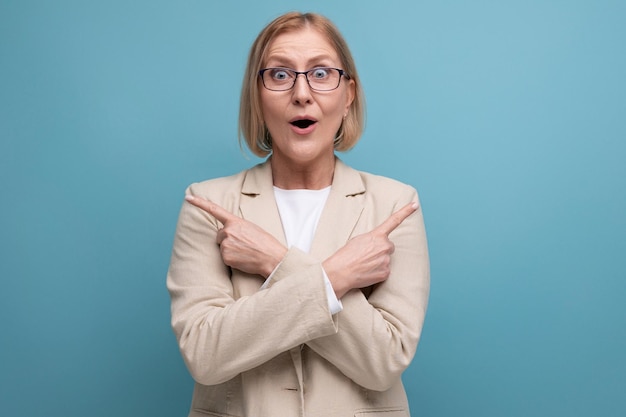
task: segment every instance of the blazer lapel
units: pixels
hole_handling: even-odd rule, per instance
[[[331,190],[317,227],[310,251],[312,256],[321,261],[327,258],[348,241],[363,210],[365,187],[358,172],[346,165],[337,158]],[[283,245],[287,246],[283,228],[274,195],[271,168],[268,160],[248,170],[242,186],[240,205],[241,217],[259,226],[279,240]]]
[[[274,195],[271,168],[268,160],[248,170],[242,186],[240,205],[241,217],[257,225],[278,239],[282,244],[286,246],[286,240],[275,199]]]
[[[365,187],[359,173],[346,165],[337,158],[331,190],[325,207],[320,218],[311,248],[310,254],[320,261],[325,260],[348,241],[363,210],[364,202]]]

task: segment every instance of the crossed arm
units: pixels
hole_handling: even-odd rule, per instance
[[[173,321],[183,355],[195,379],[204,384],[218,383],[263,363],[279,353],[303,343],[331,362],[349,378],[368,389],[384,390],[394,383],[413,357],[424,317],[428,292],[428,264],[421,212],[415,202],[408,203],[371,231],[355,237],[321,263],[338,297],[343,300],[344,312],[330,321],[328,311],[319,301],[324,300],[320,264],[306,255],[286,248],[272,236],[257,226],[232,214],[216,204],[197,197],[187,197],[187,201],[203,211],[188,207],[184,211],[193,217],[202,212],[221,223],[223,227],[216,223],[213,238],[220,247],[207,262],[224,264],[253,275],[268,276],[280,261],[278,283],[272,287],[273,293],[261,292],[245,299],[234,300],[227,278],[212,282],[210,289],[185,287],[177,278],[168,283],[173,299]],[[306,308],[293,309],[298,313],[285,319],[275,305],[276,301],[291,299],[294,295]],[[373,285],[377,287],[367,299],[359,289]],[[264,338],[281,333],[281,337],[271,343],[264,343]],[[183,238],[177,237],[181,242],[174,245],[192,245]],[[172,272],[179,278],[186,266],[179,270]],[[264,318],[272,322],[270,330]],[[236,345],[238,355],[231,354]],[[389,237],[392,233],[395,244]]]
[[[338,299],[340,299],[351,289],[363,288],[384,281],[389,277],[391,255],[394,251],[394,245],[389,236],[406,218],[418,209],[417,202],[411,202],[398,210],[372,231],[355,237],[322,263]],[[187,195],[185,200],[210,214],[223,224],[223,228],[219,229],[216,241],[219,246],[223,261],[228,266],[252,274],[257,274],[267,278],[286,254],[287,250],[277,239],[253,223],[234,215],[218,205],[199,197]]]

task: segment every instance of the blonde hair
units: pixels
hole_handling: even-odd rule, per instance
[[[355,85],[355,95],[348,112],[340,127],[335,139],[335,150],[340,151],[348,151],[355,145],[360,138],[364,127],[365,119],[365,99],[353,58],[345,40],[334,24],[326,17],[313,13],[290,12],[278,17],[266,26],[257,37],[252,46],[249,54],[241,92],[239,119],[239,140],[241,145],[242,137],[253,154],[265,158],[272,150],[271,136],[264,123],[259,91],[261,87],[258,74],[264,64],[268,47],[277,36],[284,33],[311,27],[323,34],[333,46],[339,56],[343,69]]]

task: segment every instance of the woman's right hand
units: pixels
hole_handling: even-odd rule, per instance
[[[391,255],[394,250],[394,245],[389,238],[389,234],[394,230],[410,215],[418,209],[418,203],[409,203],[394,213],[381,224],[370,232],[357,236],[349,241],[341,248],[323,262],[323,267],[332,285],[338,300],[351,289],[362,288],[384,281],[389,277]]]
[[[215,217],[223,226],[217,233],[216,241],[220,247],[221,256],[224,263],[229,266],[251,274],[258,274],[267,278],[287,253],[287,249],[272,235],[253,223],[234,215],[218,205],[200,197],[186,195],[185,200]]]

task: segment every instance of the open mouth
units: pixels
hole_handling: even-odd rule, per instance
[[[315,123],[317,123],[313,120],[307,119],[298,119],[300,120],[295,120],[289,123],[293,124],[292,125],[302,129],[304,129],[310,126]]]

